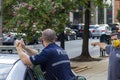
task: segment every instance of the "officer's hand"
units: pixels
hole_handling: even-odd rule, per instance
[[[111,37],[112,40],[117,40],[117,38],[118,40],[117,35],[114,35],[112,36]]]
[[[23,39],[21,39],[20,42],[23,49],[25,49],[25,44]]]

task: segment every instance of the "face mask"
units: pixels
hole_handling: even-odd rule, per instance
[[[113,39],[112,44],[114,47],[119,47],[120,45],[120,40],[116,39],[118,40],[114,40]]]

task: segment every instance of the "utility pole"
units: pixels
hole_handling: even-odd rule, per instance
[[[2,0],[0,0],[0,45],[2,45]]]

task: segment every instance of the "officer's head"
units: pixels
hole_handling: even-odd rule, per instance
[[[47,46],[49,44],[53,42],[55,42],[56,38],[56,32],[54,30],[50,29],[45,29],[42,33],[42,40],[43,46]]]

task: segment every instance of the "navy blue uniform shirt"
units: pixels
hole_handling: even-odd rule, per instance
[[[49,44],[47,47],[44,48],[40,54],[33,56],[30,57],[31,62],[35,65],[40,65],[43,72],[46,72],[45,76],[46,80],[74,80],[74,76],[75,77],[71,70],[69,58],[68,57],[65,50],[64,50],[60,47],[54,43]]]

